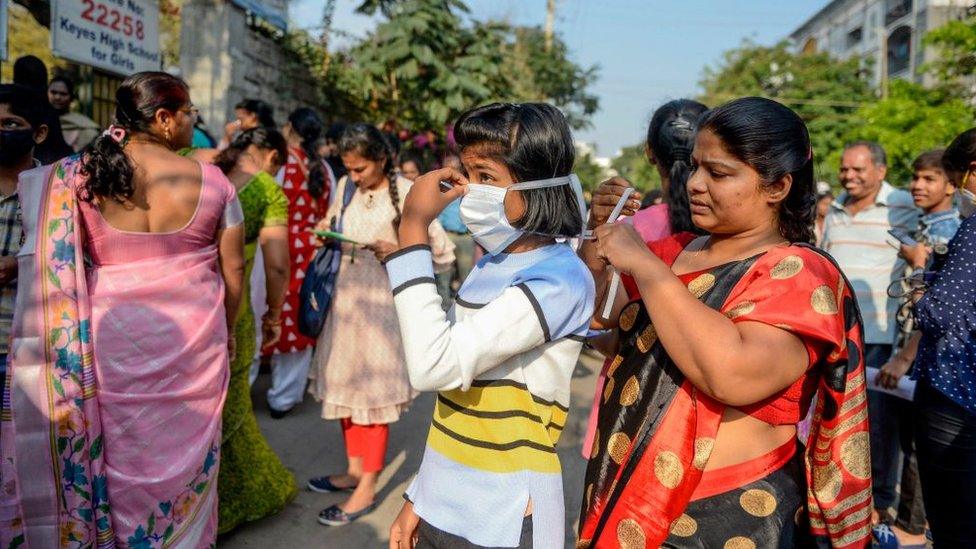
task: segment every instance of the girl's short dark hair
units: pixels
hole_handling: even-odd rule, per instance
[[[690,175],[691,157],[699,120],[708,109],[705,105],[696,101],[685,99],[677,99],[663,105],[655,111],[648,128],[646,139],[646,145],[665,172],[669,174],[669,187],[666,199],[672,233],[690,232],[703,233],[692,223],[687,189],[687,181]]]
[[[779,217],[779,232],[789,242],[813,242],[816,198],[812,151],[808,131],[802,119],[791,109],[770,99],[755,97],[748,97],[729,102],[706,113],[700,121],[700,131],[710,131],[722,141],[725,150],[757,171],[764,185],[769,185],[788,175],[792,175],[792,182],[788,195],[780,204]]]
[[[943,154],[942,162],[944,170],[948,172],[963,173],[967,171],[971,163],[976,161],[976,128],[970,128],[959,135],[955,138]]]
[[[257,127],[240,132],[234,139],[229,146],[218,154],[213,162],[225,175],[230,173],[236,165],[241,154],[252,145],[260,149],[277,151],[280,163],[285,163],[288,157],[287,144],[285,139],[280,132],[272,128]]]
[[[174,112],[190,104],[189,87],[179,78],[163,72],[149,71],[133,74],[124,80],[116,92],[115,124],[130,133],[148,133],[157,111],[163,109]],[[103,134],[86,147],[81,156],[80,172],[87,178],[78,195],[84,200],[91,201],[96,197],[112,199],[121,203],[132,198],[135,189],[132,182],[133,168],[121,145],[108,135]]]
[[[495,103],[471,109],[460,116],[454,127],[454,137],[460,152],[470,149],[499,161],[508,167],[516,182],[540,180],[571,175],[575,159],[575,150],[569,126],[563,114],[552,105],[541,103]],[[577,236],[582,232],[583,221],[575,192],[569,185],[521,191],[526,207],[525,214],[511,225],[526,232],[571,237]]]
[[[0,104],[7,104],[10,111],[15,115],[24,118],[31,126],[35,131],[40,126],[46,123],[46,115],[45,104],[38,99],[37,92],[27,87],[17,84],[2,84],[0,87]]]

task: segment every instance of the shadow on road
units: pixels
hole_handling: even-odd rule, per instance
[[[278,515],[245,525],[219,539],[217,544],[222,548],[324,547],[350,549],[387,547],[389,526],[402,506],[402,494],[420,465],[434,402],[435,394],[422,394],[396,424],[391,425],[386,468],[379,479],[378,508],[373,513],[347,526],[336,528],[319,525],[316,520],[319,511],[344,500],[345,494],[318,494],[305,490],[305,484],[310,477],[344,472],[346,466],[344,446],[338,422],[321,420],[321,406],[309,394],[293,413],[280,420],[270,419],[265,396],[269,383],[269,376],[261,375],[251,391],[259,426],[286,466],[294,473],[300,489],[298,496]],[[563,469],[566,511],[566,546],[575,545],[575,530],[581,501],[586,464],[580,452],[596,380],[602,362],[584,355],[573,376],[569,419],[557,447]]]

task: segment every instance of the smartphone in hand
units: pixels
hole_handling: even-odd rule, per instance
[[[919,243],[911,237],[907,232],[893,229],[887,232],[900,244],[910,247],[916,246]]]

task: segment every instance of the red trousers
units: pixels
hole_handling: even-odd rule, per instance
[[[363,459],[363,473],[377,473],[383,470],[389,435],[389,424],[359,425],[353,424],[350,418],[342,418],[341,423],[348,458],[356,457]]]

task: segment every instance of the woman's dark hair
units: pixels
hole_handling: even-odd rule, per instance
[[[25,87],[35,92],[35,99],[43,108],[45,112],[45,123],[48,127],[48,132],[44,141],[34,147],[34,156],[43,164],[50,164],[74,153],[73,149],[65,141],[58,113],[53,108],[49,103],[47,91],[48,87],[48,71],[43,61],[34,55],[27,55],[19,58],[15,61],[13,71],[13,82]]]
[[[516,182],[539,180],[571,175],[574,164],[575,151],[569,126],[563,114],[552,105],[541,103],[496,103],[471,109],[460,116],[454,127],[454,137],[460,153],[472,148],[479,154],[494,158],[508,167]],[[576,193],[569,185],[551,187],[521,191],[526,207],[525,214],[511,225],[526,232],[570,237],[579,236],[583,226],[582,214],[579,210]]]
[[[187,84],[179,78],[163,72],[140,72],[126,78],[116,91],[115,125],[122,127],[131,135],[148,133],[158,110],[163,109],[175,112],[189,104],[190,98]],[[95,197],[107,197],[121,203],[132,198],[134,191],[132,180],[133,168],[123,149],[123,145],[108,135],[101,135],[85,148],[82,153],[80,171],[87,178],[80,193],[80,199],[91,202]]]
[[[645,193],[641,202],[640,209],[645,209],[652,206],[656,204],[658,200],[663,198],[663,193],[661,189],[653,189]]]
[[[37,91],[43,91],[46,93],[48,85],[48,72],[46,66],[42,60],[35,56],[31,55],[27,55],[18,58],[14,63],[13,74],[13,79],[15,83],[22,85]]]
[[[307,184],[310,193],[314,199],[318,200],[322,198],[325,190],[325,172],[322,164],[323,160],[318,153],[316,143],[323,131],[323,122],[313,109],[303,107],[295,110],[289,115],[288,120],[293,130],[301,138],[301,147],[307,158],[307,166],[309,171]]]
[[[408,150],[401,153],[399,157],[398,165],[401,166],[408,162],[414,163],[420,174],[426,173],[427,169],[426,163],[421,155],[416,152]]]
[[[669,186],[663,201],[668,205],[671,229],[673,233],[689,232],[704,233],[693,224],[691,218],[689,200],[686,188],[691,166],[691,156],[699,120],[708,109],[704,104],[686,99],[679,99],[668,102],[656,110],[649,125],[646,138],[646,146],[663,169],[668,174]]]
[[[38,127],[46,123],[46,112],[44,104],[38,101],[35,91],[27,87],[17,84],[0,84],[0,104],[7,104],[10,112],[17,116],[24,118],[31,126],[36,131]]]
[[[270,104],[262,100],[256,99],[246,99],[236,104],[235,109],[245,110],[254,114],[258,119],[260,126],[268,128],[277,128],[274,118],[274,109]]]
[[[57,82],[63,83],[71,100],[75,98],[75,86],[73,81],[68,77],[64,75],[58,75],[50,80],[49,86]]]
[[[729,102],[706,113],[699,122],[700,131],[710,131],[720,139],[725,150],[757,171],[764,185],[770,185],[788,175],[792,176],[791,187],[779,210],[779,233],[790,242],[813,242],[816,198],[812,151],[808,131],[802,119],[791,109],[773,100],[756,97],[748,97]]]
[[[972,162],[976,162],[976,128],[971,128],[958,135],[952,142],[943,154],[942,161],[945,172],[964,173],[969,170],[969,167]]]
[[[276,151],[280,162],[284,163],[288,157],[287,142],[280,132],[272,128],[259,127],[246,130],[238,134],[226,149],[220,152],[215,158],[213,162],[225,175],[230,173],[236,165],[242,153],[252,145],[259,149]]]
[[[363,123],[358,123],[346,126],[338,142],[338,149],[340,156],[349,153],[355,153],[368,160],[376,162],[383,162],[383,169],[389,183],[389,192],[395,212],[395,217],[392,222],[395,231],[398,230],[401,218],[400,202],[395,163],[397,148],[390,140],[388,136],[374,126]]]
[[[328,140],[337,143],[341,137],[344,132],[347,125],[342,122],[335,122],[337,123],[332,123],[324,133],[324,137]]]

